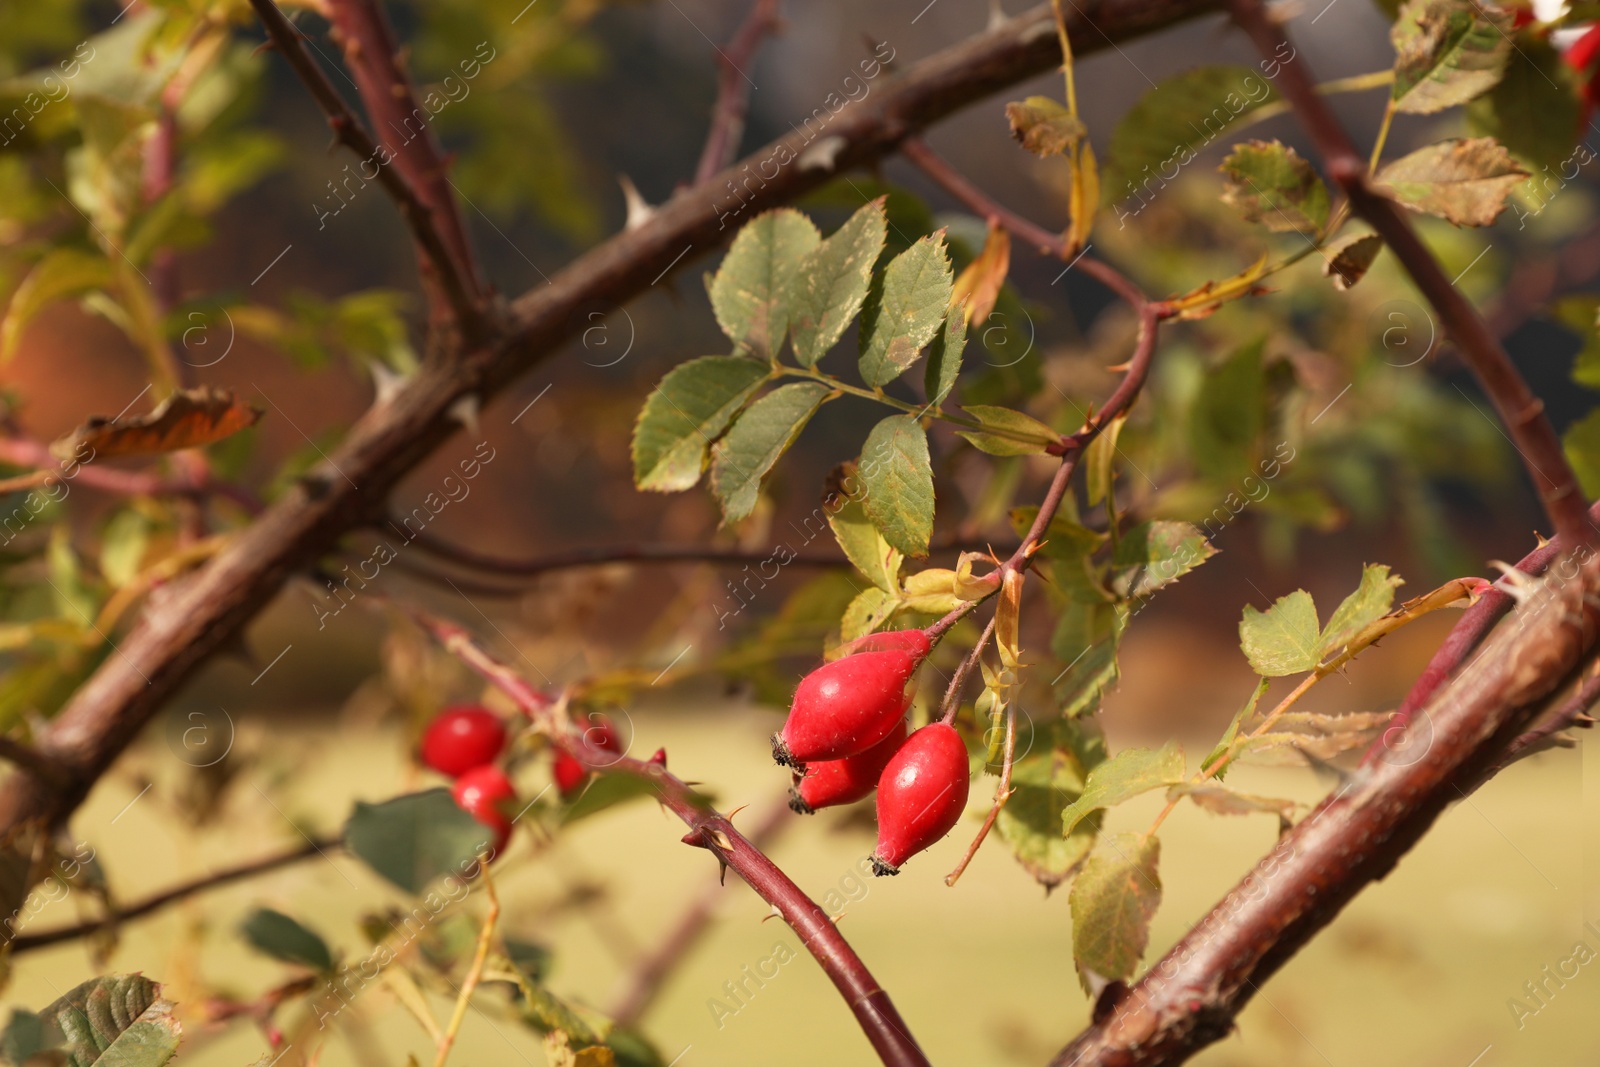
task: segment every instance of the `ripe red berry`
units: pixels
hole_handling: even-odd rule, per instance
[[[452,796],[460,807],[493,832],[493,851],[496,855],[503,850],[511,834],[512,817],[505,811],[506,803],[517,797],[512,783],[498,767],[488,763],[469,770],[459,777],[452,787]]]
[[[888,736],[866,752],[840,760],[820,761],[807,764],[803,774],[797,774],[791,793],[790,807],[799,814],[811,814],[821,808],[852,803],[869,795],[876,786],[885,766],[906,739],[906,729],[903,717]]]
[[[454,777],[494,761],[505,746],[507,734],[503,722],[492,712],[480,706],[459,706],[446,709],[431,722],[422,739],[421,754],[424,763],[435,770]]]
[[[920,662],[920,655],[897,648],[851,654],[817,668],[800,681],[783,730],[773,738],[773,755],[780,765],[804,764],[813,761],[841,759],[863,753],[885,738],[899,721],[909,700],[905,689]]]
[[[889,761],[879,781],[877,803],[878,825],[878,845],[871,859],[876,875],[895,875],[906,860],[941,839],[955,826],[965,808],[969,785],[969,765],[966,747],[956,730],[946,723],[931,723],[912,734]]]
[[[588,777],[588,769],[579,759],[564,751],[557,751],[552,764],[552,773],[555,783],[563,798],[569,798],[580,789]],[[622,740],[613,723],[603,716],[593,716],[593,724],[583,732],[584,739],[592,746],[621,755],[624,751]]]

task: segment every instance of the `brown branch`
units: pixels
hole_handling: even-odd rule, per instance
[[[734,161],[745,126],[750,94],[754,87],[747,71],[765,37],[777,31],[781,25],[778,0],[754,0],[749,13],[725,49],[718,49],[719,73],[716,102],[713,107],[711,127],[693,179],[696,184],[703,184]]]
[[[33,746],[0,733],[0,758],[46,781],[59,786],[71,780],[68,770]]]
[[[928,1067],[928,1062],[889,998],[826,913],[705,798],[666,770],[664,759],[645,761],[613,753],[592,744],[583,733],[556,719],[546,696],[478,645],[462,627],[401,605],[396,604],[451,652],[508,696],[559,747],[597,773],[633,775],[655,784],[659,801],[690,827],[683,843],[711,851],[724,869],[731,868],[763,899],[772,905],[798,935],[842,995],[883,1062],[890,1067]]]
[[[376,170],[376,179],[395,202],[420,249],[420,259],[431,296],[448,308],[469,344],[480,343],[489,336],[489,314],[462,231],[443,166],[427,132],[395,149],[374,139],[303,46],[303,36],[271,0],[249,0],[273,45],[285,58],[324,113],[336,139]],[[386,75],[393,67],[393,43],[382,15],[368,0],[341,0],[330,5],[360,90],[376,122],[405,114],[403,105],[413,100],[402,74]]]
[[[116,911],[106,918],[38,932],[20,934],[11,941],[12,953],[28,951],[78,939],[108,928],[146,915],[194,895],[318,856],[342,845],[338,837],[308,840],[304,845],[285,852],[255,860],[183,883]]]
[[[640,959],[632,971],[623,978],[609,1014],[617,1026],[633,1026],[644,1015],[670,975],[705,934],[725,896],[721,878],[709,880],[668,934],[652,952]],[[765,851],[784,829],[795,822],[786,794],[772,805],[746,835],[755,848]]]
[[[1346,193],[1352,210],[1376,230],[1431,305],[1498,412],[1518,450],[1555,529],[1569,546],[1587,544],[1592,538],[1585,501],[1557,434],[1544,414],[1544,405],[1532,392],[1484,319],[1454,284],[1416,232],[1400,206],[1369,184],[1367,165],[1316,86],[1303,54],[1281,64],[1279,86],[1318,149],[1328,176]],[[1265,56],[1283,55],[1290,45],[1275,17],[1267,12],[1262,0],[1230,0],[1233,16]]]
[[[678,193],[641,225],[611,238],[515,302],[508,337],[458,360],[431,360],[393,396],[354,424],[332,457],[309,472],[156,610],[149,610],[38,738],[39,747],[72,769],[72,787],[54,790],[21,773],[0,787],[0,834],[33,819],[59,824],[79,805],[99,776],[198,667],[237,639],[243,627],[273,600],[288,579],[331,551],[348,531],[381,520],[389,493],[399,480],[460,429],[451,408],[465,396],[487,400],[590,323],[586,309],[612,308],[647,289],[675,267],[722,245],[748,217],[819,187],[842,170],[878,161],[912,134],[965,105],[1059,64],[1061,58],[1048,8],[1041,7],[909,67],[829,119],[831,166],[798,160],[818,131],[797,130],[700,186]],[[1216,9],[1216,0],[1102,0],[1072,21],[1073,48],[1082,55]],[[728,183],[782,157],[777,173],[728,193]],[[301,63],[298,40],[290,35],[286,58]],[[266,0],[251,0],[279,18]]]

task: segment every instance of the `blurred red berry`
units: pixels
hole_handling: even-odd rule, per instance
[[[579,759],[565,751],[558,750],[555,754],[552,766],[553,779],[564,799],[569,798],[581,788],[588,776],[588,769]],[[583,738],[591,746],[620,755],[624,752],[623,742],[613,723],[607,717],[596,715],[591,717],[592,724],[583,731]]]
[[[470,705],[448,708],[435,717],[425,732],[421,744],[421,758],[426,765],[442,773],[455,777],[477,767],[492,763],[503,750],[507,736],[506,728],[498,715],[480,706]]]
[[[503,850],[511,834],[512,816],[505,810],[507,802],[516,800],[515,788],[506,775],[497,767],[491,764],[471,769],[461,775],[452,787],[452,796],[460,807],[493,832],[493,852],[497,854]]]

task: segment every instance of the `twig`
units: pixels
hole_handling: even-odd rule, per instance
[[[667,979],[706,932],[725,896],[721,878],[710,879],[668,934],[654,950],[639,960],[630,973],[623,977],[609,1014],[617,1026],[631,1026],[638,1022],[653,1002]],[[746,835],[753,847],[765,851],[782,832],[796,821],[785,794],[772,804]]]
[[[1555,431],[1544,414],[1544,404],[1535,397],[1488,325],[1446,274],[1395,201],[1376,192],[1369,180],[1366,161],[1358,152],[1324,98],[1317,91],[1306,58],[1302,55],[1281,65],[1279,87],[1317,147],[1328,175],[1345,193],[1353,210],[1376,230],[1438,314],[1447,334],[1453,339],[1498,412],[1525,463],[1555,530],[1569,546],[1587,545],[1593,538],[1585,513],[1587,505]],[[1260,0],[1230,0],[1234,18],[1265,56],[1280,55],[1289,44],[1281,27]]]
[[[0,733],[0,758],[45,780],[59,785],[71,778],[68,770],[35,747]]]
[[[500,912],[500,904],[487,863],[482,863],[479,868],[488,900],[487,910],[472,963],[464,980],[447,1027],[438,1039],[435,1067],[444,1067],[469,1007],[470,999],[482,977],[494,931]]]
[[[981,658],[983,652],[993,635],[999,616],[995,614],[991,618],[974,646],[957,667],[948,685],[937,716],[938,720],[948,724],[953,721],[958,708],[961,693],[973,669]]]
[[[1015,740],[1015,706],[1008,706],[1006,710],[1006,733],[1001,774],[995,801],[974,839],[958,864],[945,878],[945,884],[952,888],[968,866],[995,823],[1000,812],[1012,795],[1010,784],[1014,762]]]
[[[428,139],[420,136],[397,151],[375,141],[303,46],[303,37],[272,0],[249,0],[274,46],[285,58],[324,113],[337,141],[374,166],[377,180],[395,202],[432,269],[432,277],[469,344],[484,340],[490,328],[486,311],[479,303],[481,292],[460,228],[453,201],[446,196],[441,203],[436,183],[430,180],[412,188],[417,176],[430,174],[419,154],[434,152]],[[387,39],[367,24],[371,18],[382,24],[381,12],[355,10],[359,0],[342,0],[331,5],[334,21],[345,34],[358,85],[375,118],[389,114],[393,105],[379,108],[372,94],[381,99],[397,87],[407,102],[412,98],[403,80],[384,80],[380,72],[392,61],[392,48],[382,57],[370,55]]]
[[[235,640],[242,628],[276,597],[288,578],[334,549],[345,533],[381,518],[386,496],[400,479],[460,429],[452,409],[466,395],[486,402],[590,322],[584,309],[614,307],[659,281],[671,270],[723,245],[746,219],[832,181],[838,172],[879,161],[912,134],[976,100],[1060,63],[1048,7],[1039,7],[913,65],[831,118],[826,132],[838,149],[830,167],[783,166],[773,178],[730,194],[718,178],[673,197],[643,223],[601,244],[513,302],[503,344],[478,358],[429,360],[396,394],[357,421],[328,460],[313,468],[211,562],[174,590],[160,612],[149,612],[77,691],[38,739],[39,748],[63,760],[74,774],[70,789],[49,788],[26,774],[14,775],[0,787],[0,834],[33,820],[58,825],[83,801],[95,781],[202,663]],[[1217,9],[1217,0],[1109,0],[1095,8],[1093,25],[1077,16],[1070,29],[1079,56]],[[757,171],[766,159],[799,157],[815,134],[799,129],[756,151],[742,165]],[[252,0],[265,6],[294,63],[307,62],[292,31],[266,0]]]
[[[547,700],[529,683],[478,645],[462,627],[395,603],[447,649],[512,699],[561,748],[596,773],[624,773],[650,781],[657,789],[659,801],[691,828],[683,842],[712,852],[724,868],[732,868],[761,897],[776,908],[837,987],[884,1063],[890,1067],[928,1067],[928,1063],[889,997],[836,928],[828,915],[703,797],[666,770],[664,763],[617,756],[592,744],[585,735],[557,721]]]
[[[154,912],[168,905],[200,893],[324,854],[341,846],[341,840],[336,837],[312,840],[292,850],[252,861],[186,882],[116,911],[106,918],[33,933],[23,933],[11,940],[12,952],[17,953],[78,939],[111,926],[118,925]]]
[[[764,38],[780,27],[779,0],[754,0],[749,13],[725,49],[718,50],[719,73],[717,95],[712,114],[712,123],[694,177],[695,184],[706,182],[730,164],[736,156],[745,125],[751,91],[754,87],[745,69],[750,66]]]
[[[1600,699],[1600,674],[1591,674],[1555,712],[1543,715],[1525,732],[1513,740],[1503,755],[1482,777],[1473,790],[1515,762],[1546,748],[1555,734],[1572,727],[1591,728],[1594,722],[1590,714]]]
[[[131,496],[181,496],[198,498],[210,495],[228,499],[253,516],[264,509],[261,501],[246,488],[214,477],[210,472],[190,468],[178,477],[165,477],[145,471],[133,471],[85,463],[72,463],[70,475],[45,444],[23,437],[0,437],[0,463],[42,468],[23,478],[38,478],[37,486],[48,485],[52,479],[61,483],[80,484],[100,491]],[[14,491],[29,487],[19,483]]]

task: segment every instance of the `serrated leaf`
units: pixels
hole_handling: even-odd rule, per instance
[[[1105,758],[1102,738],[1089,734],[1081,724],[1058,719],[1036,731],[1031,748],[1014,762],[1011,783],[1014,792],[996,818],[995,829],[1024,868],[1045,888],[1054,889],[1075,871],[1089,853],[1098,832],[1099,817],[1090,816],[1065,837],[1061,831],[1063,810],[1081,795],[1088,772]]]
[[[846,609],[840,621],[841,640],[845,642],[853,641],[878,629],[898,607],[898,600],[893,594],[879,588],[873,587],[861,591]]]
[[[1031,96],[1022,101],[1007,103],[1005,109],[1012,135],[1026,150],[1043,159],[1063,153],[1078,143],[1088,133],[1083,123],[1058,101],[1045,96]]]
[[[943,325],[930,346],[924,381],[929,405],[935,408],[942,404],[952,391],[960,371],[962,355],[965,347],[967,329],[963,305],[958,305],[949,309]]]
[[[1382,238],[1374,233],[1358,233],[1341,236],[1323,247],[1322,252],[1325,258],[1323,274],[1332,280],[1335,288],[1341,291],[1348,290],[1363,278],[1384,246]]]
[[[1320,660],[1319,626],[1314,602],[1310,594],[1301,589],[1277,599],[1268,612],[1261,612],[1251,605],[1245,607],[1239,629],[1241,646],[1253,670],[1264,678],[1278,677],[1310,671]]]
[[[1197,526],[1183,521],[1158,520],[1137,525],[1124,532],[1118,542],[1112,558],[1114,574],[1110,584],[1113,592],[1125,599],[1145,597],[1174,582],[1216,554],[1217,550]]]
[[[639,489],[664,492],[680,491],[696,485],[705,467],[711,446],[746,401],[769,375],[767,365],[739,356],[707,356],[685,362],[668,373],[646,400],[635,426],[632,442],[635,484]]]
[[[102,254],[67,247],[59,247],[52,250],[39,260],[17,286],[0,326],[0,364],[10,360],[15,354],[25,328],[41,311],[54,302],[91,290],[110,286],[113,278],[112,266]]]
[[[760,360],[771,360],[777,355],[788,326],[787,295],[804,257],[821,243],[820,233],[808,218],[792,208],[781,208],[761,214],[740,230],[710,286],[710,302],[719,325],[732,342]]]
[[[440,877],[472,871],[478,853],[491,845],[489,830],[454,802],[448,789],[438,788],[400,796],[377,804],[357,801],[342,833],[348,851],[367,864],[377,874],[403,890],[418,895]]]
[[[1449,140],[1420,149],[1382,167],[1375,177],[1376,187],[1411,210],[1441,217],[1457,225],[1490,226],[1504,208],[1511,190],[1529,175],[1515,162],[1505,148],[1489,138]]]
[[[1160,749],[1134,748],[1125,749],[1091,769],[1080,797],[1064,809],[1062,815],[1062,833],[1071,834],[1078,824],[1096,811],[1115,806],[1142,794],[1182,782],[1185,778],[1185,758],[1181,743],[1170,741]]]
[[[172,1004],[160,998],[160,985],[138,974],[101,976],[79,985],[41,1011],[45,1048],[60,1048],[69,1067],[160,1067],[176,1055],[182,1030],[172,1013]]]
[[[1113,201],[1136,195],[1136,185],[1167,168],[1186,166],[1199,150],[1219,136],[1241,116],[1278,98],[1278,92],[1258,70],[1241,66],[1202,66],[1168,78],[1147,92],[1120,120],[1111,138],[1109,172],[1102,190]]]
[[[887,385],[915,363],[922,351],[942,328],[952,292],[952,276],[943,229],[920,239],[890,261],[863,307],[860,335],[860,374],[867,385],[877,388]]]
[[[330,950],[321,936],[291,917],[270,908],[257,908],[240,924],[240,933],[254,948],[280,961],[302,965],[320,973],[329,973],[334,969]]]
[[[1265,693],[1270,684],[1270,680],[1261,677],[1251,696],[1234,716],[1217,744],[1201,763],[1201,771],[1207,771],[1228,753],[1233,744],[1242,723],[1254,714],[1261,698]],[[1225,766],[1214,776],[1219,782],[1224,777],[1229,767]]]
[[[1548,166],[1555,169],[1572,154],[1582,122],[1583,109],[1575,73],[1546,35],[1526,28],[1514,34],[1514,48],[1507,59],[1503,78],[1487,93],[1470,103],[1466,112],[1468,131],[1474,135],[1492,137],[1533,170]]]
[[[1090,444],[1084,458],[1086,498],[1088,504],[1093,507],[1112,497],[1114,486],[1115,458],[1121,431],[1126,421],[1126,416],[1119,416],[1106,425]]]
[[[1103,841],[1076,876],[1068,898],[1073,921],[1074,957],[1085,989],[1092,988],[1090,974],[1103,981],[1131,979],[1148,943],[1149,923],[1161,901],[1161,885],[1158,872],[1160,839],[1125,832]]]
[[[1214,781],[1187,783],[1171,787],[1168,792],[1168,800],[1175,800],[1186,797],[1200,807],[1217,814],[1232,815],[1245,815],[1257,813],[1269,813],[1277,815],[1281,824],[1287,824],[1295,806],[1294,800],[1264,797],[1235,791]]]
[[[1121,637],[1126,626],[1127,612],[1123,606],[1100,600],[1088,600],[1075,597],[1067,600],[1063,606],[1051,639],[1051,653],[1064,667],[1053,681],[1054,694],[1063,717],[1072,718],[1096,710],[1103,694],[1116,682],[1119,675],[1117,655]],[[1076,562],[1068,560],[1057,567],[1055,573],[1059,576]],[[1075,563],[1081,569],[1082,561]]]
[[[713,446],[711,458],[711,486],[720,503],[725,523],[742,520],[754,510],[761,482],[827,398],[830,391],[827,386],[811,382],[796,382],[778,388],[758,399],[741,413],[726,434]]]
[[[814,366],[839,339],[859,311],[868,294],[873,268],[887,236],[883,197],[862,207],[835,232],[806,255],[795,272],[786,296],[790,322],[791,344],[797,360],[805,367]]]
[[[869,519],[859,497],[845,492],[845,487],[856,480],[858,467],[852,463],[839,467],[830,479],[830,498],[834,503],[825,503],[827,521],[837,541],[852,565],[878,589],[894,593],[899,587],[898,578],[903,556],[885,541],[882,535]]]
[[[968,405],[962,409],[977,420],[984,429],[957,431],[958,435],[985,453],[1000,456],[1043,454],[1052,446],[1060,443],[1061,435],[1047,425],[1021,412],[1002,407],[989,405]]]
[[[1393,603],[1395,589],[1404,583],[1399,577],[1391,575],[1390,568],[1384,565],[1370,564],[1364,567],[1358,588],[1339,605],[1322,631],[1320,642],[1320,654],[1325,656],[1342,648],[1371,624],[1389,612]]]
[[[1222,200],[1238,209],[1246,221],[1260,223],[1272,232],[1295,232],[1310,236],[1319,233],[1328,220],[1330,201],[1328,190],[1310,164],[1291,148],[1280,143],[1255,140],[1237,146],[1219,168],[1227,177]]]
[[[908,415],[896,415],[884,419],[873,428],[863,446],[859,469],[866,489],[863,504],[869,519],[883,534],[886,541],[906,556],[918,558],[926,555],[932,531],[935,503],[931,461],[925,432],[916,419]]]
[[[1492,88],[1501,79],[1511,47],[1512,13],[1469,0],[1411,0],[1402,7],[1390,33],[1397,55],[1391,97],[1397,112],[1427,114],[1467,102]]]

